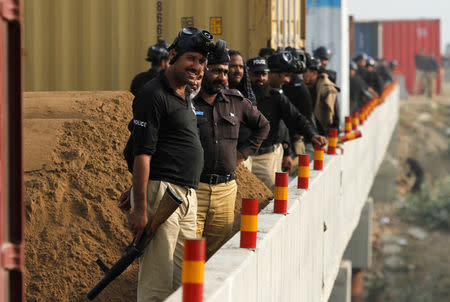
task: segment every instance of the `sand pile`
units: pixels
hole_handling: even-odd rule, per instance
[[[24,102],[25,166],[26,238],[26,301],[86,301],[85,294],[102,276],[101,270],[93,263],[99,255],[108,265],[119,259],[132,235],[128,229],[126,216],[116,206],[118,196],[130,185],[130,175],[122,158],[122,151],[128,136],[126,125],[130,118],[132,97],[128,92],[46,92],[40,93],[26,93]],[[135,264],[98,296],[97,301],[134,301],[136,296],[137,265]],[[256,177],[243,167],[239,167],[237,172],[239,188],[236,209],[238,214],[241,197],[259,198],[265,204],[272,194]]]

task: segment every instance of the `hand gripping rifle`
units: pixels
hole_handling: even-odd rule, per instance
[[[122,257],[110,268],[107,267],[99,257],[96,262],[105,274],[104,276],[87,294],[88,299],[91,300],[95,298],[106,286],[123,272],[134,260],[142,255],[145,248],[153,238],[158,227],[166,221],[183,202],[179,196],[174,192],[172,188],[167,187],[154,216],[147,225],[138,243],[135,243],[135,239],[128,245]]]

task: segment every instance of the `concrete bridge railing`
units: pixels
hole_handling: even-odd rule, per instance
[[[386,98],[384,103],[375,109],[360,129],[364,137],[344,143],[345,154],[331,156],[325,155],[323,171],[314,171],[310,166],[310,184],[307,190],[297,189],[297,178],[289,184],[288,215],[273,214],[273,201],[258,216],[257,248],[253,250],[239,248],[239,233],[232,238],[205,264],[204,287],[204,301],[303,301],[307,302],[328,301],[336,278],[345,249],[358,223],[361,212],[396,125],[398,116],[399,89],[397,84]],[[181,301],[182,292],[181,288],[166,301]]]

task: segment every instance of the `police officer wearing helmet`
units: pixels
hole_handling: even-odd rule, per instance
[[[307,118],[312,124],[314,123],[312,107],[312,99],[309,90],[303,80],[302,75],[306,68],[306,59],[304,51],[300,49],[290,48],[285,48],[290,51],[294,58],[295,64],[294,70],[291,76],[290,82],[283,85],[283,91],[288,98],[301,114]],[[291,143],[296,155],[303,154],[306,152],[305,143],[308,143],[302,136],[294,133],[290,133]]]
[[[353,60],[356,64],[358,68],[356,72],[361,78],[365,81],[369,88],[368,88],[371,93],[377,96],[378,96],[378,93],[376,92],[374,87],[373,87],[369,84],[371,75],[370,74],[366,67],[369,56],[365,53],[364,52],[357,54],[353,59]]]
[[[148,71],[140,73],[134,77],[131,84],[130,91],[135,96],[142,88],[145,84],[156,76],[160,70],[162,70],[168,67],[169,55],[167,48],[167,43],[163,40],[159,40],[156,44],[152,46],[148,49],[146,61],[151,62],[152,66]]]
[[[235,178],[235,169],[237,165],[250,155],[257,151],[269,132],[269,122],[250,101],[243,96],[241,92],[235,89],[226,89],[230,58],[224,41],[220,40],[216,44],[216,50],[208,55],[204,77],[199,95],[193,101],[197,117],[197,122],[204,154],[204,164],[198,189],[196,190],[198,203],[197,216],[197,237],[205,237],[207,258],[211,257],[216,250],[231,236],[234,219],[234,212],[237,189]],[[245,141],[237,148],[239,129],[242,124],[246,125],[251,132]]]
[[[275,171],[276,172],[281,170],[281,160],[283,153],[281,143],[278,138],[280,120],[284,121],[288,128],[301,134],[319,145],[323,146],[328,142],[324,137],[317,135],[314,128],[304,116],[300,114],[283,93],[281,89],[270,87],[268,82],[269,72],[269,67],[266,60],[260,57],[250,59],[247,63],[253,90],[256,96],[257,106],[260,111],[270,121],[270,131],[268,137],[262,144],[259,150],[255,155],[250,157],[250,163],[251,171],[268,186],[269,189],[274,190]]]
[[[367,77],[367,84],[371,87],[376,91],[379,96],[382,92],[384,87],[384,84],[382,79],[376,71],[376,64],[375,59],[369,56],[368,55],[368,59],[366,61],[366,69],[368,70]]]
[[[319,59],[321,63],[321,66],[323,70],[328,76],[329,80],[333,82],[334,83],[336,83],[337,77],[337,72],[333,70],[327,69],[328,64],[331,57],[331,50],[328,48],[324,46],[320,46],[313,51],[313,55],[314,57]]]
[[[196,216],[197,202],[195,190],[198,186],[203,164],[203,151],[198,132],[196,116],[190,101],[186,96],[187,84],[194,85],[204,68],[207,54],[214,49],[213,37],[209,32],[190,27],[182,29],[169,48],[170,65],[165,71],[160,73],[141,90],[133,101],[133,120],[134,128],[130,138],[131,152],[124,152],[132,155],[131,162],[133,174],[130,200],[132,207],[129,217],[130,226],[138,241],[149,220],[154,214],[167,187],[171,187],[183,200],[183,204],[159,227],[140,259],[137,301],[160,301],[164,299],[181,284],[181,270],[184,239],[196,237]]]
[[[363,80],[357,72],[358,66],[353,60],[350,63],[350,112],[353,113],[360,110],[365,103],[373,97],[373,94],[369,92],[367,83]]]
[[[304,74],[304,80],[310,91],[313,102],[313,110],[317,128],[320,134],[326,136],[328,133],[329,128],[337,128],[338,124],[336,116],[338,115],[337,100],[337,93],[341,90],[337,86],[328,79],[328,75],[321,71],[321,64],[319,59],[315,58],[308,53],[306,55],[307,59],[306,70]]]

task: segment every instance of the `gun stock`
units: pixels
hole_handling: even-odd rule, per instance
[[[123,256],[109,269],[107,267],[99,258],[96,262],[105,273],[104,277],[87,293],[88,300],[93,300],[105,287],[122,273],[126,268],[132,264],[135,259],[141,256],[146,247],[152,239],[159,226],[165,222],[183,202],[181,198],[169,187],[167,187],[154,216],[148,224],[139,242],[136,244],[134,239],[127,248]]]

